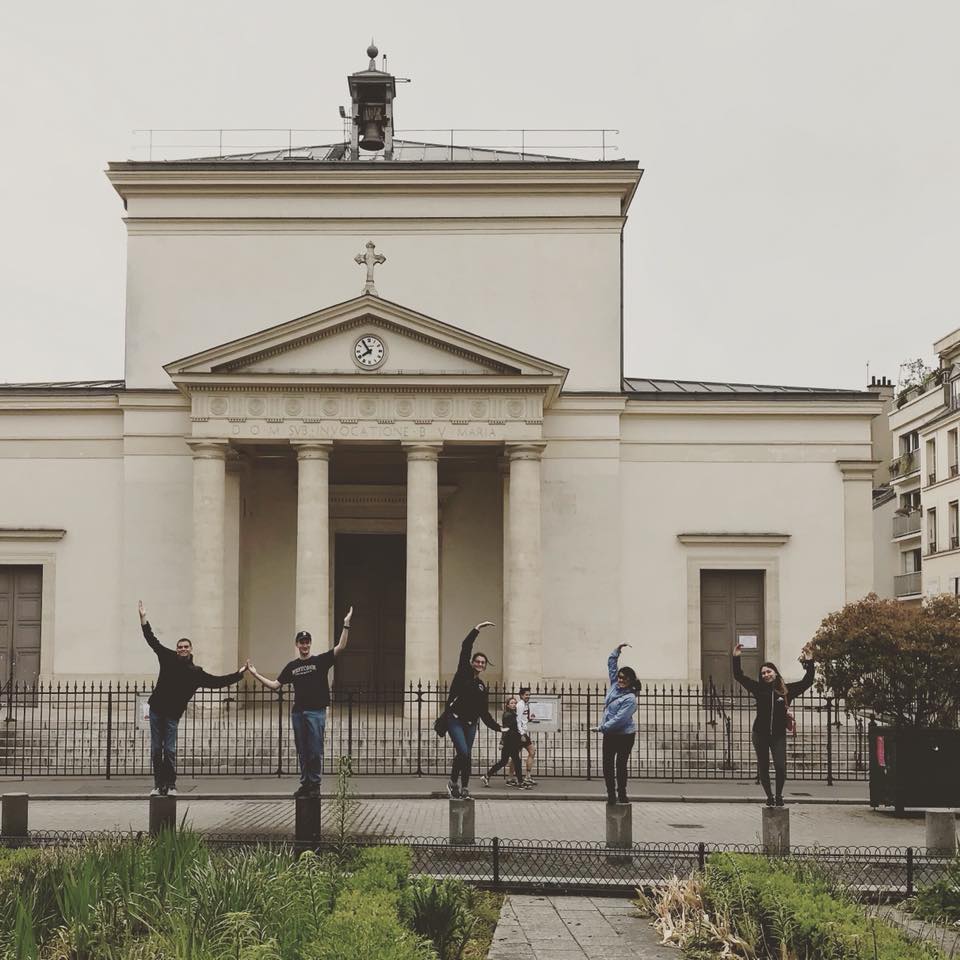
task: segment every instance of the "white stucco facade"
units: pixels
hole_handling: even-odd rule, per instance
[[[6,387],[0,393],[0,565],[40,567],[43,587],[39,674],[46,679],[131,679],[153,675],[153,657],[140,641],[135,602],[143,597],[162,641],[191,635],[199,663],[224,672],[249,655],[267,674],[289,659],[295,629],[311,628],[318,648],[329,646],[348,582],[361,592],[354,621],[384,664],[378,682],[450,677],[463,634],[481,618],[499,625],[483,638],[494,678],[541,681],[600,678],[611,647],[624,641],[641,679],[697,683],[703,679],[701,581],[703,571],[752,571],[761,581],[765,656],[790,662],[826,613],[869,592],[873,583],[871,419],[881,407],[870,393],[625,381],[622,370],[621,233],[642,172],[632,163],[283,163],[237,162],[112,164],[108,176],[124,202],[129,237],[125,382],[114,385]],[[342,559],[365,537],[405,537],[405,563],[363,580],[384,555],[370,553],[358,569]],[[388,260],[375,271],[379,296],[360,295],[364,272],[352,261],[370,239]],[[357,364],[355,343],[367,334],[383,342],[386,358],[373,370]]]

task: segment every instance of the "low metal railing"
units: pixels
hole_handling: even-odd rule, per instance
[[[909,573],[902,574],[894,577],[894,594],[896,598],[918,595],[922,592],[922,571],[916,571]]]
[[[921,527],[921,512],[916,510],[905,516],[894,516],[893,521],[893,530],[892,534],[894,538],[920,533]]]
[[[150,774],[150,736],[144,713],[150,685],[62,683],[0,687],[0,776],[140,776]],[[638,696],[637,739],[630,760],[630,777],[651,779],[742,779],[756,776],[750,728],[755,714],[753,698],[739,687],[707,686],[645,686]],[[356,774],[438,776],[447,772],[452,754],[448,740],[437,738],[431,726],[447,700],[447,685],[421,685],[336,692],[326,728],[325,765],[331,773],[338,756],[351,756]],[[297,762],[290,724],[290,695],[246,685],[224,690],[199,690],[179,725],[178,768],[184,776],[233,775],[283,775],[296,773]],[[847,715],[842,701],[810,691],[794,701],[798,735],[788,738],[788,777],[824,781],[866,779],[868,765],[859,718]],[[535,689],[533,694],[555,697],[559,729],[546,731],[530,726],[537,746],[537,776],[601,778],[602,736],[595,730],[603,712],[605,686],[564,684]],[[499,734],[480,725],[472,755],[478,773],[499,757]],[[490,709],[497,718],[511,688],[491,686]]]

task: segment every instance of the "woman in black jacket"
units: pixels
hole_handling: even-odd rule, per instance
[[[792,701],[811,686],[814,680],[815,662],[807,656],[808,647],[804,647],[799,659],[805,670],[804,679],[786,684],[776,665],[769,661],[762,664],[758,681],[745,678],[741,668],[742,645],[738,643],[733,649],[733,674],[735,679],[753,695],[757,708],[757,713],[752,730],[752,740],[757,758],[759,779],[764,789],[768,806],[783,806],[783,789],[786,779],[786,751],[787,709]],[[776,794],[771,791],[769,772],[769,757],[772,752],[774,762],[776,782]]]
[[[449,690],[446,706],[449,734],[455,750],[448,787],[448,795],[452,798],[469,798],[470,757],[479,719],[491,729],[501,732],[501,728],[489,713],[487,688],[481,677],[489,660],[483,652],[470,653],[480,630],[495,625],[486,620],[476,625],[463,641],[457,669]]]
[[[511,761],[514,765],[514,770],[521,770],[520,761],[520,751],[522,739],[518,726],[518,697],[510,696],[507,701],[501,720],[501,725],[503,732],[501,740],[501,753],[499,761],[488,769],[481,779],[485,787],[489,787],[491,778],[498,771],[504,768]],[[519,789],[530,789],[521,776],[516,782]]]

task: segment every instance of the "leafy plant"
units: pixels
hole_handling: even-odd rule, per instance
[[[411,884],[405,894],[401,913],[415,932],[428,938],[434,945],[440,960],[460,960],[473,933],[476,921],[471,911],[468,889],[464,883],[454,877],[438,881],[426,877]]]
[[[340,862],[347,862],[354,854],[350,831],[359,805],[352,784],[352,766],[351,757],[341,756],[338,761],[336,789],[331,802],[334,834],[334,851]]]
[[[960,599],[946,594],[926,599],[921,606],[913,607],[871,595],[825,617],[812,641],[812,654],[818,663],[818,685],[844,697],[849,710],[868,712],[881,722],[908,727],[955,726],[960,702]]]

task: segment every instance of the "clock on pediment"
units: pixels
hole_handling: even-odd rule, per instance
[[[387,353],[386,344],[380,336],[373,334],[363,334],[355,342],[353,350],[353,360],[361,369],[372,370],[381,366],[386,359]]]

